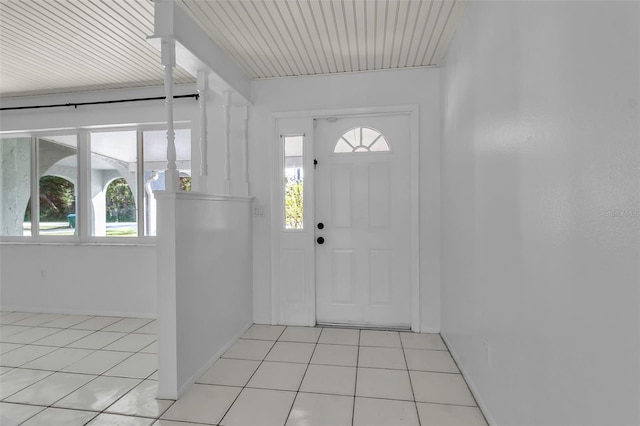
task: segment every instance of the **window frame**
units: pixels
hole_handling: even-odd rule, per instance
[[[281,184],[280,192],[281,216],[281,227],[283,232],[292,233],[296,233],[305,232],[305,213],[305,193],[304,189],[305,169],[305,159],[307,158],[306,137],[304,133],[289,133],[280,135],[280,149],[281,153],[280,158],[280,172],[279,172]],[[302,199],[303,206],[302,211],[302,220],[300,228],[287,228],[286,223],[286,179],[286,151],[285,146],[287,138],[301,138],[303,181],[302,192],[303,190]]]
[[[0,243],[12,243],[69,245],[138,245],[155,244],[156,236],[144,236],[144,210],[138,207],[136,212],[137,226],[137,235],[128,237],[116,236],[91,236],[91,223],[90,218],[92,213],[91,202],[91,133],[104,132],[133,131],[137,132],[136,143],[136,166],[137,206],[144,205],[144,157],[143,152],[144,144],[143,133],[150,131],[167,131],[165,122],[140,125],[101,125],[51,130],[14,131],[0,132],[0,137],[16,137],[31,138],[30,157],[30,173],[29,198],[32,202],[31,228],[33,234],[29,236],[0,236]],[[77,142],[77,166],[76,231],[75,235],[60,236],[39,234],[39,212],[36,207],[34,215],[34,195],[39,197],[38,162],[39,156],[38,139],[40,138],[75,135]],[[190,133],[190,144],[193,152],[193,132],[192,123],[187,121],[174,123],[174,129],[188,129]],[[193,179],[193,167],[190,175]]]

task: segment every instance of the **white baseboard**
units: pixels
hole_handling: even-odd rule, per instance
[[[432,328],[421,328],[419,332],[419,333],[428,334],[438,334],[440,333],[440,329]]]
[[[12,306],[0,305],[0,310],[2,311],[25,312],[51,314],[74,315],[105,316],[152,319],[158,318],[155,314],[148,313],[132,312],[110,311],[78,309],[55,309],[20,306]]]
[[[227,343],[218,351],[201,367],[181,386],[179,387],[177,397],[178,399],[195,383],[197,379],[201,377],[220,357],[228,349],[242,336],[253,323],[254,322],[249,322]],[[157,396],[158,399],[174,399],[172,398],[163,398],[159,393]]]
[[[478,405],[489,425],[490,426],[496,426],[497,424],[493,418],[489,409],[480,395],[477,387],[466,370],[459,357],[450,343],[446,335],[441,332],[440,334],[445,343],[448,348],[450,353],[457,365],[471,392],[478,404]]]

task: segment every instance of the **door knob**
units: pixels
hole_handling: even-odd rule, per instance
[[[321,230],[322,229],[324,228],[324,224],[321,222],[320,221],[317,225],[317,228]]]
[[[317,243],[321,245],[325,242],[323,241],[325,241],[323,237],[318,237],[317,239]]]

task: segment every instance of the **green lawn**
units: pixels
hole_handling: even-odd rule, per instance
[[[40,229],[42,235],[52,235],[67,236],[75,234],[75,229],[69,227],[67,222],[40,222]],[[124,226],[117,228],[106,229],[106,236],[121,237],[133,237],[137,236],[137,226],[133,224],[130,226]],[[23,226],[24,230],[25,231],[30,234],[31,228],[31,222],[25,222]]]
[[[134,228],[125,228],[123,229],[107,229],[106,234],[108,236],[136,236],[138,231]]]

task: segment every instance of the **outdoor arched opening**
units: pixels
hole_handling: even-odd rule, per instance
[[[40,178],[39,183],[39,233],[42,235],[73,235],[75,231],[76,188],[74,182],[64,177],[55,175],[45,175]],[[29,197],[24,208],[24,230],[31,230],[32,201]]]
[[[129,184],[125,178],[120,177],[110,181],[106,186],[104,193],[105,198],[106,230],[106,236],[137,236],[137,209],[136,200]]]

